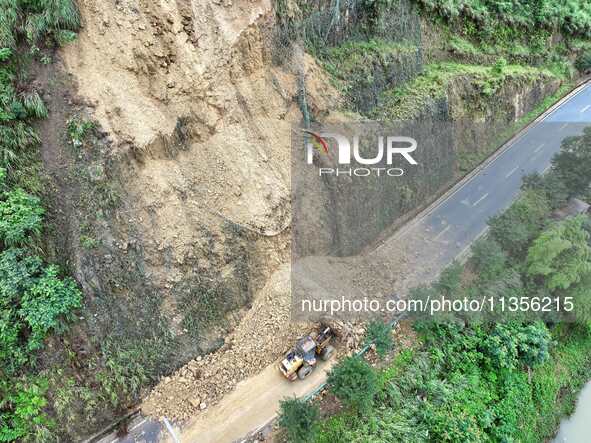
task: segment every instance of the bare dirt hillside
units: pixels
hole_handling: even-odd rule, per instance
[[[313,117],[323,121],[347,119],[352,115],[333,111],[343,102],[328,75],[313,57],[286,45],[277,61],[276,12],[272,0],[232,0],[119,1],[79,0],[83,27],[77,39],[61,52],[64,71],[77,88],[73,108],[51,117],[44,132],[50,136],[59,119],[67,121],[67,149],[59,139],[44,147],[44,163],[56,180],[61,200],[53,214],[62,236],[63,256],[85,291],[85,304],[77,330],[75,352],[82,363],[70,371],[79,383],[101,397],[95,403],[117,416],[145,396],[144,410],[151,415],[183,420],[210,408],[242,380],[251,377],[278,358],[309,325],[290,323],[290,244],[291,236],[290,165],[291,128],[301,123],[302,75],[305,79],[307,108]],[[416,205],[401,206],[406,213],[427,202],[452,181],[453,168],[437,163],[445,179],[416,198]],[[91,141],[78,142],[69,122],[91,119],[96,127]],[[358,346],[363,330],[352,327],[341,334],[350,349]],[[80,416],[63,418],[67,423],[86,423],[76,397],[64,409]],[[524,97],[536,89],[548,79],[538,79],[522,85]],[[433,109],[448,107],[449,97],[438,97]],[[86,427],[97,427],[113,418],[107,414]],[[289,18],[297,2],[282,2]],[[55,376],[58,391],[66,378]],[[500,108],[506,108],[504,95],[499,93]],[[481,105],[480,93],[468,97]],[[88,428],[71,431],[71,435],[82,435]],[[150,396],[145,389],[157,384]]]
[[[205,1],[149,2],[118,2],[112,5],[97,1],[84,1],[80,4],[84,27],[78,39],[64,53],[64,66],[77,82],[79,94],[90,107],[92,116],[113,140],[110,156],[118,159],[121,183],[124,189],[125,209],[141,236],[132,242],[145,260],[144,272],[163,300],[178,334],[185,333],[181,326],[185,309],[176,309],[178,300],[192,283],[205,275],[211,280],[247,281],[250,294],[262,288],[271,272],[288,258],[290,210],[289,198],[290,128],[302,119],[297,103],[296,76],[287,69],[273,67],[269,60],[269,26],[274,17],[270,1],[209,2]],[[310,105],[323,112],[334,103],[336,96],[310,58],[304,57],[302,62],[309,74]],[[247,232],[248,242],[239,242],[245,251],[247,270],[239,270],[228,239],[234,235],[233,231]]]
[[[79,94],[94,104],[94,116],[104,129],[116,137],[118,150],[130,152],[139,162],[131,167],[127,186],[150,221],[155,241],[175,243],[175,254],[181,256],[187,251],[173,237],[189,238],[194,234],[190,219],[210,216],[219,225],[219,219],[227,219],[266,235],[279,234],[289,224],[289,128],[301,118],[295,100],[295,77],[271,68],[266,58],[265,29],[272,12],[269,1],[208,2],[204,1],[178,1],[174,4],[145,2],[118,2],[113,7],[97,1],[86,1],[81,4],[85,27],[78,40],[66,51],[64,59],[67,68],[78,81]],[[322,93],[313,90],[321,108],[334,97],[324,83]],[[156,209],[148,215],[147,208]]]
[[[97,124],[97,139],[79,147],[71,166],[57,166],[57,156],[71,157],[71,149],[54,153],[50,144],[45,148],[44,159],[50,172],[61,180],[63,199],[70,211],[55,210],[61,230],[68,226],[67,253],[73,270],[86,292],[85,314],[76,335],[86,337],[80,347],[91,373],[101,363],[126,372],[126,377],[150,378],[138,384],[145,387],[189,361],[172,380],[165,377],[148,402],[151,413],[185,418],[232,389],[237,382],[266,366],[301,332],[301,325],[289,325],[290,183],[290,130],[302,120],[298,102],[297,72],[306,71],[309,108],[326,116],[339,97],[311,56],[296,54],[301,71],[295,72],[289,63],[272,63],[269,42],[275,15],[270,1],[103,2],[79,1],[84,26],[77,39],[61,53],[65,72],[77,87],[75,118],[87,118]],[[94,190],[116,188],[117,203],[105,208],[103,194]],[[249,362],[236,367],[235,361]]]

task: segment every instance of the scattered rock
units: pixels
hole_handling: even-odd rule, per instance
[[[195,408],[200,408],[200,406],[202,403],[200,398],[196,398],[189,400],[189,403]]]

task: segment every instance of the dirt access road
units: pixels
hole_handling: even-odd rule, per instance
[[[319,362],[318,366],[310,376],[302,381],[289,382],[280,373],[276,365],[269,366],[262,372],[256,376],[239,383],[234,391],[228,395],[217,405],[187,424],[178,434],[180,442],[216,443],[237,441],[250,432],[266,424],[275,416],[279,402],[286,397],[301,397],[319,387],[326,379],[327,372],[338,359],[334,358],[327,362]],[[170,437],[165,441],[174,443],[174,438]]]

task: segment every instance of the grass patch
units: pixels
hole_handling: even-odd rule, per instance
[[[403,83],[413,78],[421,71],[422,64],[419,47],[405,43],[397,43],[385,40],[373,39],[371,40],[352,40],[335,47],[325,47],[314,51],[315,55],[329,74],[333,84],[345,97],[346,108],[357,112],[366,113],[376,105],[380,94],[384,90]]]
[[[448,62],[426,65],[423,74],[401,87],[388,90],[383,93],[380,100],[380,105],[372,111],[372,118],[388,120],[404,120],[416,118],[428,107],[438,100],[447,97],[448,88],[453,80],[463,77],[477,87],[484,98],[492,96],[507,79],[518,79],[524,81],[531,81],[544,77],[556,77],[550,70],[518,65],[505,65],[501,63],[491,66],[472,65]]]

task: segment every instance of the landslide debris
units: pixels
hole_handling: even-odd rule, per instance
[[[157,417],[165,417],[170,420],[183,421],[215,404],[239,382],[258,373],[264,368],[276,361],[291,348],[298,338],[312,331],[316,325],[312,323],[296,322],[291,321],[290,274],[289,265],[284,265],[273,274],[237,327],[225,339],[224,345],[215,352],[192,360],[172,375],[163,378],[141,405],[143,413]],[[358,349],[362,342],[364,331],[363,326],[347,324],[342,322],[333,322],[329,325],[335,330],[340,346],[348,352]]]

